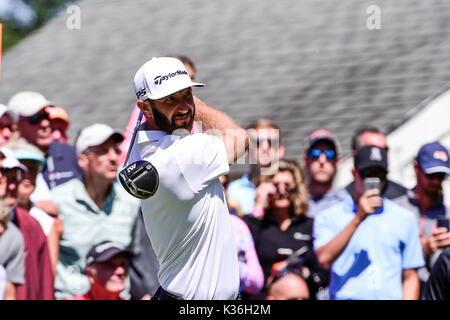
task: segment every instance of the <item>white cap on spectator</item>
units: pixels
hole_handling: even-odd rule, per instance
[[[17,160],[16,158],[12,157],[7,157],[2,160],[1,161],[1,167],[7,169],[11,169],[18,168],[25,172],[27,172],[28,171],[26,167]]]
[[[153,100],[157,100],[170,95],[181,90],[191,87],[201,87],[205,85],[201,83],[192,82],[188,72],[184,64],[178,59],[170,57],[154,57],[139,68],[134,77],[134,88],[137,98],[141,100],[149,99]]]
[[[37,92],[31,91],[23,91],[17,93],[11,97],[8,103],[9,109],[24,117],[28,117],[32,116],[37,113],[46,106],[53,105],[53,103],[48,100],[41,94]]]
[[[1,157],[0,158],[14,157],[14,155],[13,151],[8,148],[4,147],[0,147],[0,153]]]
[[[0,117],[1,117],[6,113],[10,116],[13,123],[17,123],[19,119],[19,116],[15,111],[11,110],[6,106],[2,104],[0,104]]]
[[[124,138],[123,134],[119,130],[115,130],[109,126],[105,124],[96,123],[82,129],[75,143],[76,150],[78,156],[90,147],[97,146],[103,143],[112,136],[118,142],[122,142]]]

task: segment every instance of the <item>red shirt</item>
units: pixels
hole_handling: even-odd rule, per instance
[[[92,296],[92,295],[91,291],[88,291],[87,293],[74,296],[67,298],[63,299],[66,300],[102,300],[100,299],[94,299]],[[118,296],[116,300],[127,300]]]

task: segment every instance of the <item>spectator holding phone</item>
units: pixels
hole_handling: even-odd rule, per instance
[[[389,148],[387,142],[386,135],[377,128],[369,125],[363,125],[356,130],[353,135],[351,139],[352,156],[355,157],[358,149],[364,146],[376,146],[380,148],[386,149],[387,154],[389,154]],[[387,178],[383,185],[383,196],[386,198],[396,202],[400,199],[406,195],[407,188]],[[353,193],[354,184],[353,182],[345,187],[345,189],[351,196]]]
[[[450,245],[450,233],[448,227],[448,223],[450,216],[450,208],[446,207],[444,203],[442,184],[450,173],[449,152],[443,145],[438,142],[426,143],[421,147],[413,164],[417,182],[415,187],[408,191],[407,196],[402,199],[403,203],[397,202],[414,213],[420,232],[420,238],[424,256],[426,263],[426,268],[419,269],[419,276],[423,291],[425,283],[428,279],[430,270],[438,258],[444,248]]]
[[[388,170],[387,163],[387,150],[376,146],[366,146],[358,149],[355,158],[353,198],[347,198],[338,204],[325,210],[314,219],[314,247],[320,264],[331,271],[329,288],[331,299],[419,299],[419,281],[416,269],[425,265],[420,245],[418,228],[413,216],[410,212],[384,197],[380,190],[383,190]]]
[[[262,291],[250,298],[265,299],[267,292],[267,283],[274,263],[284,260],[293,252],[304,246],[308,249],[303,256],[304,260],[303,264],[309,271],[309,276],[306,280],[309,287],[310,295],[313,300],[320,288],[326,287],[328,280],[328,273],[320,267],[313,251],[313,242],[312,233],[313,219],[306,217],[309,195],[300,169],[295,161],[287,160],[279,160],[279,172],[272,175],[261,175],[256,191],[255,209],[263,212],[260,218],[250,215],[244,216],[254,239],[256,251],[263,270],[266,283]]]

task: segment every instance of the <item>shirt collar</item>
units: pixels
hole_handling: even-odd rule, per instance
[[[156,142],[161,140],[167,136],[171,136],[171,141],[179,140],[178,139],[188,135],[191,135],[193,133],[183,134],[186,132],[182,131],[175,131],[175,133],[170,134],[165,131],[159,130],[146,130],[142,131],[139,131],[137,135],[137,144],[139,145],[150,142]],[[179,134],[176,133],[179,132]]]
[[[419,208],[420,212],[428,217],[433,218],[435,218],[440,215],[444,215],[446,214],[446,210],[443,199],[443,195],[439,196],[435,203],[433,203],[431,207],[423,213],[421,209],[415,192],[414,191],[415,187],[414,189],[410,190],[407,191],[407,196],[410,203]]]
[[[168,135],[168,133],[164,131],[160,130],[145,130],[143,131],[138,131],[137,138],[137,144],[140,144],[148,142],[157,141],[161,140],[164,137]]]
[[[118,192],[114,189],[118,187],[117,183],[113,182],[111,186],[110,190],[103,204],[103,208],[99,208],[92,198],[90,197],[82,180],[76,178],[71,181],[75,184],[73,194],[77,202],[83,203],[89,207],[93,212],[98,212],[98,210],[105,211],[105,212],[109,211],[109,210],[112,205],[112,202]]]

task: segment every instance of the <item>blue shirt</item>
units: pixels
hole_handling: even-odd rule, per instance
[[[42,171],[42,174],[49,188],[52,189],[57,186],[74,178],[82,179],[82,171],[78,164],[78,156],[77,158],[75,147],[67,143],[52,142],[49,149],[46,159],[46,163]]]
[[[256,189],[255,185],[250,181],[250,174],[246,173],[240,178],[231,182],[228,187],[227,192],[227,198],[235,200],[240,203],[243,213],[246,215],[251,213],[255,205]]]
[[[420,243],[418,229],[413,214],[389,200],[384,198],[382,207],[374,213],[368,216],[358,227],[344,250],[331,266],[330,289],[330,299],[391,299],[398,300],[402,299],[402,269],[416,269],[424,265],[422,250]],[[316,217],[313,230],[315,251],[332,240],[354,217],[357,208],[352,199],[349,197],[340,203],[324,211]]]
[[[349,193],[344,189],[337,189],[328,192],[322,196],[318,197],[311,195],[309,202],[307,216],[310,218],[315,218],[319,213],[332,206],[337,204],[342,201],[347,197],[351,197]]]

